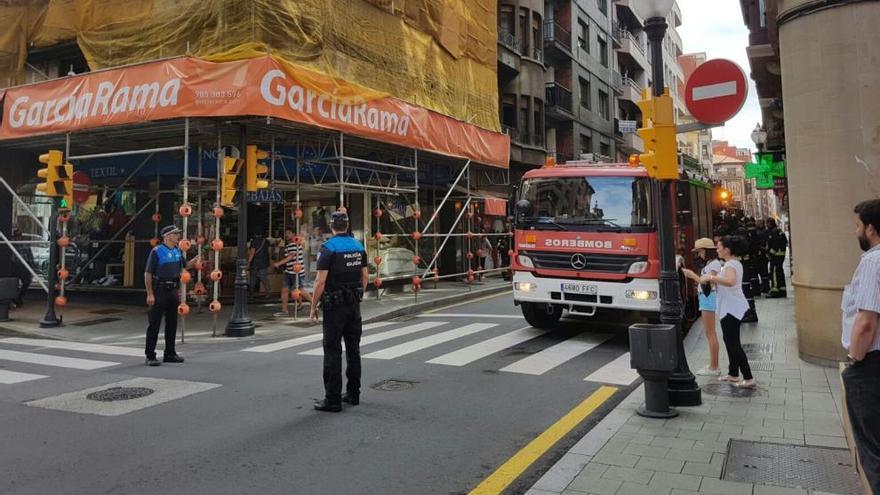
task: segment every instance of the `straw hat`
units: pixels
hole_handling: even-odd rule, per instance
[[[715,249],[716,247],[715,243],[711,239],[707,238],[701,238],[695,241],[694,249],[691,251],[693,252],[697,251],[700,249]]]

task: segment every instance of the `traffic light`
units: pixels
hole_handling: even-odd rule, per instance
[[[61,197],[62,201],[61,205],[62,209],[70,209],[73,203],[72,199],[73,189],[73,165],[63,162],[63,152],[56,150],[51,150],[47,153],[39,156],[40,163],[45,164],[46,168],[38,170],[37,177],[45,180],[45,182],[37,185],[36,189],[51,197]]]
[[[241,172],[244,165],[244,160],[236,158],[226,157],[223,160],[223,167],[221,179],[221,196],[220,205],[230,207],[234,206],[240,189],[240,182],[243,178]]]
[[[269,172],[269,167],[260,161],[265,160],[270,155],[267,151],[258,149],[256,145],[248,145],[246,149],[246,155],[247,163],[246,172],[247,178],[246,187],[249,192],[253,192],[267,188],[269,184],[267,180],[260,178]]]
[[[650,176],[659,179],[679,179],[678,153],[676,135],[676,126],[673,109],[673,102],[666,87],[663,95],[648,98],[647,89],[643,90],[642,99],[638,103],[643,115],[643,127],[638,129],[639,136],[643,139],[645,151],[640,157],[640,161],[646,168]]]

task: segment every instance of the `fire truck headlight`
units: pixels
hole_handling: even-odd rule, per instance
[[[642,261],[633,263],[628,270],[628,274],[638,274],[643,273],[648,270],[648,262]]]
[[[515,282],[515,288],[517,291],[528,292],[535,292],[537,287],[535,283],[527,282]]]
[[[640,300],[653,300],[657,299],[657,292],[653,291],[635,290],[627,290],[625,294],[626,298]]]
[[[521,255],[518,255],[518,260],[521,265],[528,268],[534,268],[534,264],[530,257],[523,255],[519,254]]]

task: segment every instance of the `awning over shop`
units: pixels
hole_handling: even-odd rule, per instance
[[[407,103],[393,97],[268,56],[227,62],[211,62],[191,57],[183,57],[79,75],[10,89],[1,94],[3,110],[0,125],[0,141],[46,134],[54,134],[126,124],[187,117],[267,116],[338,131],[374,140],[460,158],[507,169],[509,154],[509,137]]]

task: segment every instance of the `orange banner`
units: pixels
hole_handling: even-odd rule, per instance
[[[3,118],[0,124],[0,140],[156,120],[187,117],[268,116],[339,131],[375,140],[467,159],[507,169],[509,157],[509,137],[477,127],[379,93],[290,64],[281,64],[269,56],[254,59],[217,63],[186,57],[81,75],[7,90],[3,100]]]

